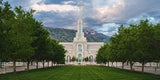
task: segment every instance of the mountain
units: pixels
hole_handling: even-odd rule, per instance
[[[45,27],[45,29],[47,29],[50,33],[51,38],[55,38],[56,40],[60,40],[62,42],[72,42],[75,36],[76,36],[76,32],[78,31],[69,29],[59,28]],[[83,31],[85,35],[85,37],[86,37],[88,42],[109,42],[109,38],[111,37],[105,35],[101,33],[99,33],[93,30],[88,30],[84,29]]]

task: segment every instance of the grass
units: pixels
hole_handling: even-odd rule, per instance
[[[0,80],[160,80],[160,75],[146,74],[142,74],[139,72],[133,72],[131,73],[130,71],[118,69],[116,68],[112,68],[101,66],[58,66],[60,67],[56,66],[58,67],[53,67],[44,69],[32,70],[30,72],[20,71],[22,72],[17,72],[17,74],[15,75],[12,73],[4,74],[0,74]]]

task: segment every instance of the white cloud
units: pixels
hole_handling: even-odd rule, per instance
[[[70,4],[74,4],[76,2],[72,1],[63,1],[62,3],[66,5]]]
[[[120,25],[115,23],[106,23],[104,24],[100,27],[96,27],[95,31],[96,29],[96,31],[104,34],[110,36],[115,35],[113,34],[117,33],[118,29]]]
[[[99,20],[101,20],[101,22],[105,22],[114,21],[116,16],[117,17],[119,18],[121,16],[119,16],[121,11],[124,9],[125,5],[125,4],[124,0],[110,0],[106,1],[108,3],[108,5],[100,6],[97,7],[96,5],[95,8],[98,12],[97,17],[98,15]],[[104,2],[103,0],[102,2]]]
[[[143,20],[148,19],[151,23],[155,24],[159,22],[160,24],[160,11],[159,7],[160,3],[160,0],[114,0],[83,0],[82,5],[82,16],[84,23],[84,27],[89,27],[87,28],[92,29],[93,26],[94,28],[94,30],[98,30],[103,33],[107,35],[113,35],[117,30],[116,24],[117,25],[119,25],[119,23],[125,23],[125,25],[132,24],[139,24],[140,20]],[[72,25],[74,29],[77,28],[78,9],[78,5],[80,0],[34,0],[5,0],[3,1],[7,1],[12,4],[12,8],[13,7],[21,5],[25,10],[28,10],[32,8],[36,10],[38,12],[34,14],[38,20],[43,21],[44,25],[46,26],[61,27],[65,28],[72,29]]]
[[[121,3],[122,0],[92,0],[92,4],[96,7],[103,7],[107,5],[109,6],[122,4],[122,1]]]
[[[71,3],[75,3],[72,1],[67,1],[61,2],[64,4],[44,4],[45,0],[30,0],[30,8],[31,8],[39,12],[40,11],[47,11],[45,12],[51,11],[60,12],[73,11],[77,11],[75,10],[79,8],[77,6],[69,5]]]
[[[148,19],[150,23],[155,24],[159,23],[160,21],[160,19],[156,19],[153,17],[152,17],[145,13],[144,13],[142,14],[141,14],[138,16],[131,18],[127,21],[127,24],[139,24],[140,20],[144,20]]]
[[[35,10],[38,11],[49,11],[62,12],[71,11],[75,11],[77,7],[78,8],[77,6],[66,5],[52,4],[47,5],[43,4],[38,4],[40,5],[37,4],[35,5],[30,6]]]
[[[28,2],[32,5],[34,5],[40,3],[44,3],[46,1],[44,0],[31,0]]]
[[[111,36],[115,34],[116,32],[117,34],[117,31],[114,31],[110,32],[103,32],[104,35]]]

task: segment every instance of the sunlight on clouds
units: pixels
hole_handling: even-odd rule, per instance
[[[160,21],[160,19],[156,19],[153,17],[152,17],[145,13],[144,13],[140,15],[129,19],[127,22],[129,24],[137,24],[141,21],[139,20],[144,20],[148,19],[150,23],[155,24],[159,23]]]
[[[43,4],[44,4],[45,0],[31,0],[29,1],[30,5]]]
[[[159,6],[160,4],[160,0],[113,0],[82,0],[82,14],[83,22],[84,20],[83,26],[89,29],[99,30],[96,32],[101,32],[107,35],[112,35],[116,32],[117,28],[115,25],[126,24],[124,25],[129,26],[129,24],[137,24],[142,20],[148,19],[149,21],[150,22],[154,24],[159,23],[160,23],[160,10]],[[11,5],[13,9],[16,6],[22,6],[22,7],[25,11],[29,11],[31,8],[35,10],[34,17],[38,20],[43,22],[45,26],[56,27],[71,29],[76,29],[77,27],[78,11],[78,5],[80,4],[80,0],[2,0],[4,1],[8,1]]]
[[[62,3],[66,5],[71,4],[76,2],[73,1],[63,1]]]
[[[30,6],[35,10],[38,11],[49,11],[62,12],[71,11],[75,11],[78,7],[77,6],[65,5],[52,4],[50,5],[41,4],[39,5],[38,4]]]
[[[31,8],[37,11],[47,11],[45,12],[49,11],[62,12],[70,11],[74,11],[79,8],[77,6],[69,5],[71,3],[75,3],[72,1],[66,1],[62,2],[63,4],[64,5],[58,4],[47,4],[49,5],[45,4],[44,5],[45,0],[33,0],[35,1],[31,0],[30,1],[31,5],[30,6]]]
[[[98,14],[97,14],[102,21],[102,22],[106,22],[107,21],[112,20],[113,17],[118,16],[119,16],[119,15],[122,9],[123,10],[125,6],[124,0],[109,0],[108,3],[109,5],[102,6],[94,8],[98,11]],[[108,17],[103,17],[106,16]]]
[[[109,6],[122,4],[124,1],[122,0],[92,0],[92,4],[96,7],[103,7],[107,5]]]
[[[107,23],[103,24],[101,27],[97,27],[96,30],[96,31],[104,34],[110,36],[115,35],[113,34],[117,33],[118,29],[120,26],[120,24],[112,23]]]

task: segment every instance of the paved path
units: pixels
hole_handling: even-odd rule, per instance
[[[155,68],[151,67],[145,67],[144,70],[144,72],[155,74],[160,75],[160,68],[156,70],[156,71],[155,73]],[[6,70],[4,69],[0,69],[0,74],[4,74],[9,72],[13,72],[13,68],[6,68]],[[26,67],[18,67],[17,66],[16,71],[25,71]],[[136,71],[140,71],[140,73],[142,69],[140,68],[142,67],[134,67],[132,68]],[[124,69],[130,70],[130,67],[129,66],[125,66]],[[36,66],[30,66],[30,69],[36,69]],[[42,66],[39,66],[39,68],[42,68]],[[116,67],[119,68],[121,68],[121,66]],[[46,67],[47,67],[47,66],[46,65]]]
[[[160,67],[158,70],[157,68],[155,72],[155,68],[151,67],[145,67],[144,70],[144,72],[149,73],[160,75]],[[136,72],[137,71],[141,72],[142,70],[142,68],[141,67],[137,67],[133,66],[133,68]],[[130,66],[125,66],[124,69],[130,70]],[[118,68],[123,68],[120,66],[118,66]]]
[[[13,68],[5,68],[7,69],[4,68],[2,69],[0,69],[0,74],[5,74],[6,73],[13,72]],[[16,67],[16,71],[25,71],[26,69],[26,67]],[[30,66],[30,69],[35,69],[35,66]],[[40,66],[39,68],[41,68]]]
[[[0,69],[0,74],[5,74],[6,73],[13,72],[13,68],[9,67],[8,68],[4,69],[6,68]],[[27,67],[26,66],[24,67],[16,67],[16,71],[25,71]],[[36,69],[36,67],[37,66],[33,65],[29,67],[30,71],[32,69]],[[39,66],[37,67],[39,68],[43,68],[43,66],[41,65]],[[60,65],[61,66],[65,64],[59,64],[56,66]],[[46,65],[45,63],[45,67],[48,67],[47,63]],[[57,65],[52,65],[55,66]],[[51,68],[51,65],[50,66]]]

